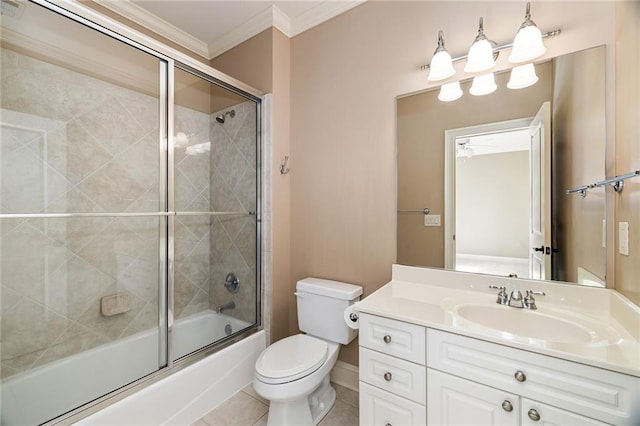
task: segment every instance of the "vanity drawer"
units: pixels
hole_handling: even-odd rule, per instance
[[[410,425],[422,426],[426,425],[426,407],[424,406],[389,393],[360,381],[359,422],[361,425],[372,426],[400,425],[412,426]]]
[[[400,358],[423,365],[425,364],[425,348],[426,330],[424,327],[390,319],[366,314],[360,314],[360,322],[359,343],[362,346]]]
[[[360,348],[359,361],[359,372],[360,380],[403,397],[407,398],[419,403],[424,403],[426,396],[426,369],[424,366],[402,360],[377,352],[369,350],[364,348]]]
[[[621,425],[640,425],[640,378],[635,377],[552,357],[512,348],[480,340],[429,329],[427,335],[429,342],[427,353],[427,363],[429,367],[510,392],[612,424]]]

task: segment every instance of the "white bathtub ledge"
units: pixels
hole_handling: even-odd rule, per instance
[[[260,331],[138,392],[78,422],[81,425],[91,425],[128,426],[132,424],[141,425],[190,425],[233,395],[252,381],[255,361],[266,346],[265,331]]]

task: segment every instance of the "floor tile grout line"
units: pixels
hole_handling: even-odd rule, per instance
[[[256,401],[257,401],[263,405],[267,407],[267,409],[269,408],[269,404],[264,402],[261,400],[257,398],[251,394],[243,390],[240,391],[244,393],[244,394],[250,397]]]

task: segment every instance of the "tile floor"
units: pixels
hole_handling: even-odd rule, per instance
[[[256,394],[250,383],[242,390],[225,402],[208,413],[191,426],[263,426],[267,425],[268,407],[268,401]],[[333,384],[336,391],[336,401],[334,406],[319,424],[319,426],[357,426],[359,421],[358,402],[358,392]]]

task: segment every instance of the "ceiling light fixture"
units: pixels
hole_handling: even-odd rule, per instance
[[[439,100],[445,102],[450,102],[459,99],[463,94],[459,81],[442,85],[438,97]]]
[[[428,77],[428,81],[441,81],[453,76],[456,72],[453,66],[451,57],[444,45],[444,35],[441,29],[438,34],[438,45],[435,51],[431,62],[430,71]]]
[[[533,63],[529,63],[524,65],[514,67],[511,71],[509,82],[507,84],[508,89],[520,89],[525,88],[531,86],[537,82],[538,78],[536,74],[534,65]]]
[[[471,47],[467,56],[467,62],[464,71],[467,73],[477,73],[490,70],[495,66],[495,61],[493,51],[494,43],[489,41],[485,35],[483,29],[483,18],[481,17],[479,21],[479,27],[477,35]]]
[[[542,38],[542,33],[531,19],[530,8],[530,2],[527,1],[525,19],[515,37],[512,50],[508,60],[512,63],[522,63],[531,61],[541,56],[546,52],[546,48],[543,43]]]
[[[470,94],[477,96],[485,95],[491,93],[497,89],[493,73],[488,72],[496,65],[496,60],[501,50],[512,48],[508,61],[519,65],[512,69],[510,79],[507,87],[511,89],[519,89],[531,86],[538,81],[534,66],[531,62],[543,55],[547,51],[541,39],[561,34],[560,28],[542,34],[535,24],[531,19],[531,4],[527,1],[525,18],[513,42],[497,46],[495,42],[488,39],[484,33],[483,17],[479,19],[478,33],[467,55],[453,58],[444,47],[444,35],[442,29],[438,34],[438,44],[430,64],[420,66],[421,70],[429,69],[428,82],[443,81],[452,77],[456,74],[453,63],[466,60],[464,72],[474,76]],[[442,85],[438,99],[448,103],[461,97],[460,80],[452,83]]]
[[[481,96],[489,94],[494,92],[497,88],[494,77],[493,72],[486,74],[474,77],[473,79],[472,86],[469,91],[470,94],[476,96]]]

